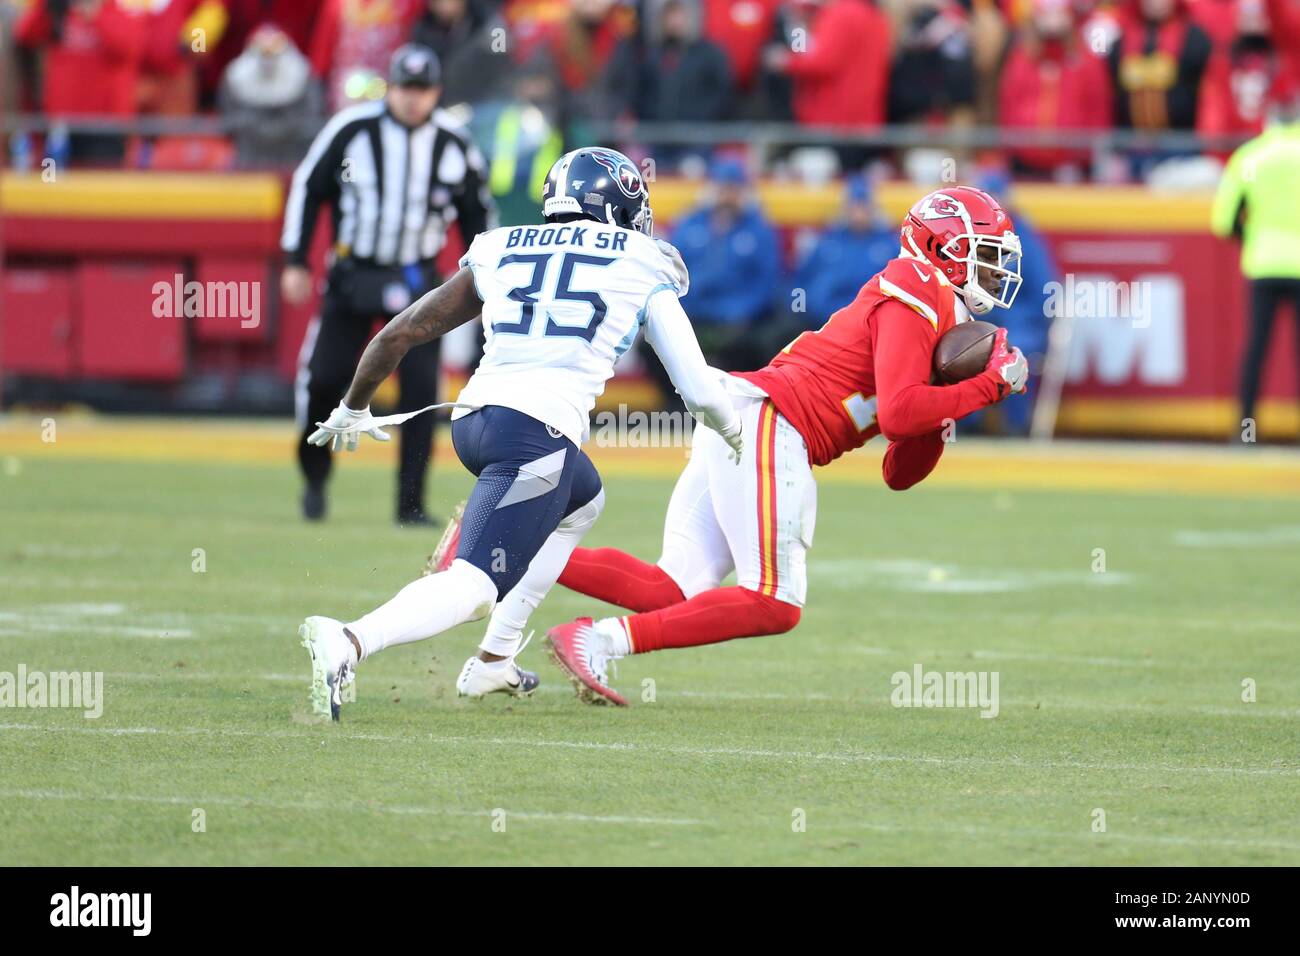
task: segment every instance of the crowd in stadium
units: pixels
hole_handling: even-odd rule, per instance
[[[889,125],[976,125],[1018,129],[1125,129],[1247,135],[1260,131],[1269,104],[1295,98],[1300,66],[1300,0],[354,0],[0,0],[0,17],[19,53],[8,106],[21,112],[164,116],[219,111],[239,130],[237,155],[215,146],[190,163],[289,164],[313,122],[352,100],[375,96],[390,52],[410,38],[433,48],[443,61],[443,104],[493,104],[486,129],[497,137],[529,137],[519,106],[541,109],[547,127],[572,140],[575,122],[631,120],[704,124],[727,120],[782,121],[855,133]],[[1073,180],[1093,174],[1081,149],[1024,145],[1008,155],[1016,175]],[[842,165],[857,167],[874,154],[840,150]],[[266,126],[304,127],[299,137]]]

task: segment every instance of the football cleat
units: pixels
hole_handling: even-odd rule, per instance
[[[489,693],[502,692],[515,696],[529,696],[536,690],[540,682],[537,674],[518,667],[515,660],[532,639],[531,631],[523,640],[512,656],[503,660],[492,662],[484,661],[476,655],[467,660],[456,683],[458,696],[481,698]]]
[[[342,701],[342,688],[351,684],[355,680],[354,650],[341,622],[321,616],[313,616],[305,619],[299,630],[302,646],[307,649],[311,658],[312,674],[310,701],[313,711],[320,716],[329,716],[335,721],[339,721]]]
[[[467,501],[462,501],[455,508],[433,553],[426,563],[421,576],[425,576],[447,570],[454,561],[460,538],[462,520]]]
[[[585,617],[548,630],[545,640],[549,655],[556,665],[567,674],[574,686],[580,701],[591,704],[611,703],[617,706],[627,706],[627,700],[607,685],[606,667],[611,659],[606,638],[593,627],[593,618]]]
[[[512,659],[493,662],[485,662],[475,655],[466,662],[456,682],[457,696],[473,698],[481,698],[491,693],[501,692],[516,696],[529,696],[536,690],[540,682],[537,674],[520,668]]]

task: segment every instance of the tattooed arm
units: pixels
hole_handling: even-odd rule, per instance
[[[482,307],[470,269],[461,268],[450,280],[422,297],[391,320],[371,341],[363,353],[343,403],[350,409],[367,409],[375,392],[397,366],[409,350],[441,336],[478,316]]]

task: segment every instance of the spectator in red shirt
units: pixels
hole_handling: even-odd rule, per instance
[[[870,0],[799,0],[794,7],[803,14],[803,25],[792,29],[789,44],[769,47],[763,55],[767,68],[788,75],[793,83],[793,109],[796,121],[804,125],[869,130],[885,121],[886,89],[889,71],[890,29],[887,17]]]
[[[1197,125],[1199,131],[1206,134],[1233,134],[1252,137],[1262,132],[1270,102],[1291,85],[1290,73],[1276,38],[1281,36],[1277,30],[1270,31],[1270,21],[1262,0],[1241,0],[1234,18],[1235,34],[1227,46],[1216,52],[1211,61]]]
[[[999,123],[1012,130],[1099,129],[1110,126],[1112,109],[1110,79],[1104,62],[1083,46],[1069,0],[1034,0],[1032,13],[1010,48],[1001,78]],[[1060,175],[1079,171],[1088,161],[1088,152],[1055,148],[1023,147],[1009,151],[1018,172],[1042,175]]]
[[[193,114],[198,105],[200,66],[219,45],[229,18],[223,0],[156,0],[147,13],[146,40],[142,56],[137,105],[141,112],[177,115]]]
[[[704,35],[721,47],[727,55],[737,88],[746,94],[752,90],[758,75],[762,51],[771,36],[779,0],[704,0]]]
[[[330,111],[336,111],[359,100],[380,98],[383,94],[383,82],[392,53],[408,39],[415,21],[424,8],[420,0],[323,0],[312,42],[310,58],[314,72],[325,81]]]
[[[128,115],[135,111],[136,80],[145,39],[145,19],[125,11],[116,0],[72,0],[60,3],[49,0],[33,0],[14,28],[17,45],[45,50],[42,110],[49,115],[96,114]]]
[[[1292,81],[1300,81],[1300,0],[1264,0],[1273,40],[1282,56],[1286,71]]]

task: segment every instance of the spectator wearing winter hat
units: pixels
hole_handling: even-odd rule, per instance
[[[290,166],[305,152],[320,124],[323,102],[319,84],[312,73],[308,61],[285,32],[275,25],[266,24],[253,33],[244,52],[230,63],[223,78],[218,97],[220,111],[233,125],[239,165],[246,167]]]

